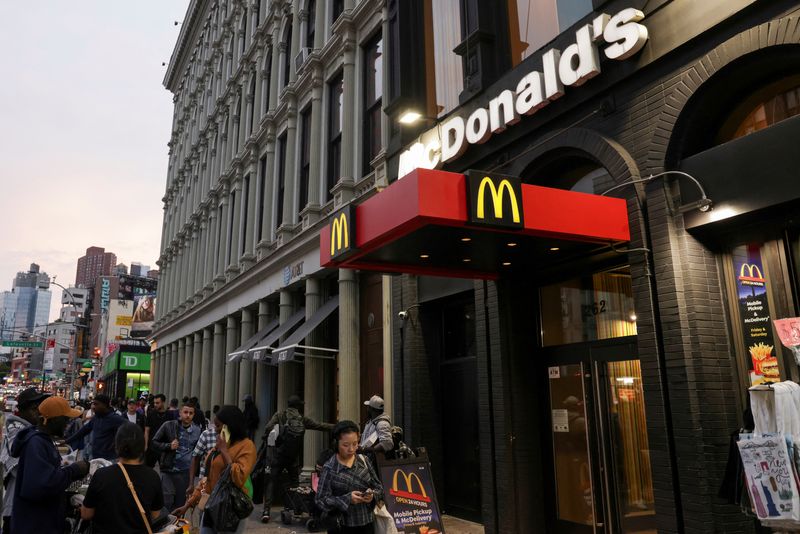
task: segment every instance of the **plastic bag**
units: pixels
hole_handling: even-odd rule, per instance
[[[245,494],[243,490],[234,484],[230,477],[230,465],[222,473],[209,498],[205,508],[205,513],[209,514],[215,528],[218,532],[235,531],[240,520],[247,518],[252,513],[253,507],[252,500]]]
[[[398,530],[396,528],[395,522],[391,514],[388,510],[385,505],[379,503],[374,510],[374,515],[375,521],[374,530],[375,534],[398,534]]]

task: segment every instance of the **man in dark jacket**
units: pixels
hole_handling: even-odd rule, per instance
[[[145,419],[144,414],[138,411],[137,408],[138,408],[136,400],[132,399],[127,400],[127,410],[123,416],[123,418],[132,423],[137,424],[144,432],[145,423]]]
[[[11,454],[19,459],[12,515],[13,531],[18,533],[59,534],[63,533],[66,514],[66,501],[64,492],[71,483],[84,477],[89,472],[89,464],[85,460],[61,467],[61,458],[52,440],[62,436],[69,419],[79,416],[80,412],[71,408],[63,397],[49,397],[38,406],[42,421],[38,427],[27,427],[18,433],[11,450]]]
[[[159,462],[164,500],[164,505],[169,511],[183,506],[185,502],[187,489],[190,483],[190,468],[192,461],[192,454],[200,437],[201,431],[199,427],[193,423],[194,413],[194,406],[187,403],[180,409],[180,419],[176,421],[168,421],[163,424],[155,435],[151,444],[153,449],[161,452],[161,458]]]
[[[127,420],[114,412],[110,405],[110,400],[107,395],[101,394],[96,396],[91,405],[94,415],[90,421],[66,440],[69,445],[75,449],[80,448],[84,436],[92,433],[91,443],[92,459],[100,458],[112,461],[117,459],[114,441],[117,429]]]

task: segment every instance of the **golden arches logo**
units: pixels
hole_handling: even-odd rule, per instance
[[[514,223],[520,223],[520,213],[516,195],[510,182],[506,179],[501,180],[497,188],[490,177],[485,176],[480,183],[478,190],[477,201],[477,211],[476,215],[478,219],[485,219],[485,207],[484,196],[487,185],[490,191],[492,199],[494,211],[494,217],[497,219],[503,219],[503,199],[505,192],[508,192],[511,201],[512,219]]]
[[[419,476],[415,473],[407,473],[400,469],[394,471],[392,482],[392,488],[389,493],[392,495],[427,502],[431,502],[431,498],[428,496],[424,486]],[[401,490],[398,485],[400,476],[405,483],[405,489]],[[418,485],[419,489],[419,493],[414,493],[414,480]]]
[[[764,280],[763,275],[759,266],[754,264],[742,263],[740,270],[739,280],[743,280],[763,282]]]
[[[331,244],[331,256],[335,255],[336,251],[340,251],[349,247],[349,236],[347,220],[345,213],[340,213],[333,221],[331,225],[331,234],[330,238]]]

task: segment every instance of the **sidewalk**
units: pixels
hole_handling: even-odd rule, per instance
[[[262,534],[300,534],[309,532],[305,527],[305,522],[297,521],[289,526],[281,524],[280,513],[280,507],[272,507],[272,513],[271,520],[267,525],[260,522],[262,507],[257,505],[247,522],[245,533],[249,534],[253,534],[257,533]]]

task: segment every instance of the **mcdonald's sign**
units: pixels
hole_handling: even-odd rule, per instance
[[[738,279],[743,282],[749,282],[754,285],[764,284],[766,281],[763,276],[761,269],[757,264],[743,263],[740,268],[740,271]]]
[[[470,170],[466,173],[467,179],[470,223],[516,229],[524,229],[524,215],[523,211],[521,182],[518,177],[514,177]]]
[[[336,259],[341,257],[355,249],[355,209],[349,205],[334,214],[329,225],[330,231],[330,255],[331,259]]]
[[[402,469],[398,468],[394,472],[392,479],[392,487],[389,492],[392,496],[405,498],[430,503],[432,499],[428,495],[422,481],[415,472],[407,473]],[[405,490],[400,488],[399,483],[402,478]],[[419,490],[418,494],[414,490],[414,480]]]

